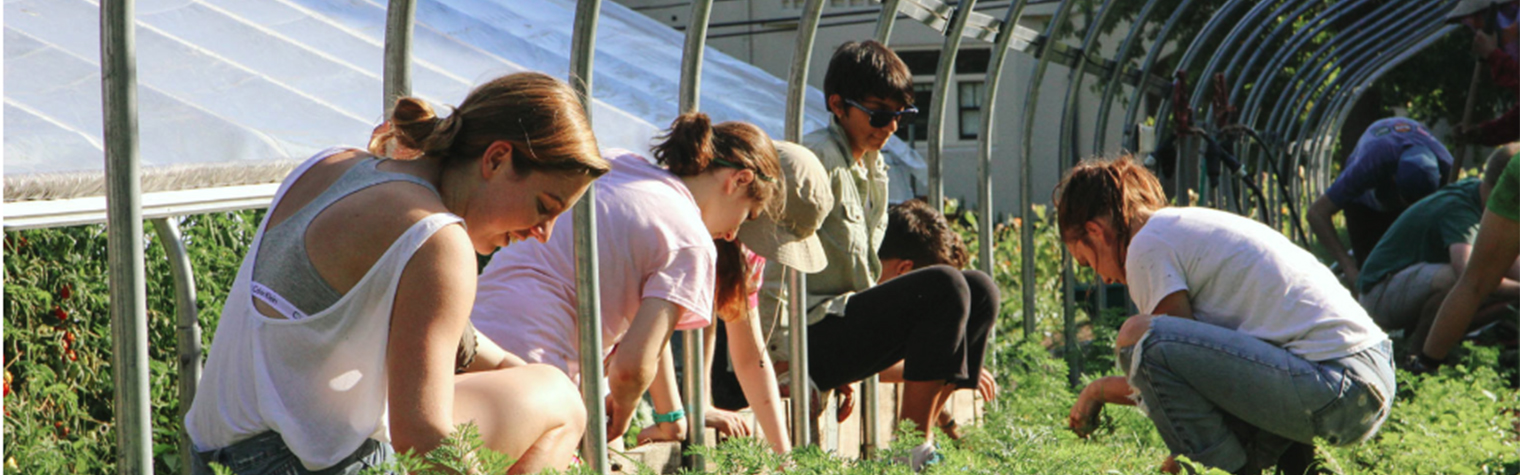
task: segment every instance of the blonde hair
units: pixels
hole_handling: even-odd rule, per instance
[[[470,162],[480,158],[492,143],[505,140],[514,144],[513,170],[520,173],[544,170],[578,173],[598,177],[610,171],[610,164],[600,156],[597,143],[577,94],[564,83],[542,73],[525,72],[503,76],[476,87],[449,117],[439,118],[426,102],[410,96],[398,99],[389,118],[390,128],[372,138],[368,148],[378,155],[390,144],[419,151],[424,155],[438,158],[446,165]]]
[[[1156,177],[1127,154],[1114,159],[1087,159],[1077,165],[1065,175],[1053,193],[1057,211],[1058,226],[1064,243],[1087,239],[1085,223],[1096,220],[1106,220],[1115,234],[1115,259],[1123,271],[1127,255],[1127,249],[1135,230],[1139,228],[1149,214],[1168,205],[1164,190]]]

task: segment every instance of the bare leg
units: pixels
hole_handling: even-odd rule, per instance
[[[933,440],[931,427],[935,427],[940,412],[951,395],[956,388],[942,380],[936,381],[908,381],[904,383],[903,399],[899,419],[906,419],[915,423],[918,430],[924,434],[926,442]]]
[[[586,416],[578,390],[564,374],[552,366],[534,364],[507,369],[472,373],[455,377],[454,423],[475,422],[487,448],[515,457],[518,461],[509,473],[533,473],[549,468],[565,470],[571,461],[585,428]]]

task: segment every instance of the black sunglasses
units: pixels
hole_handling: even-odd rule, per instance
[[[849,99],[844,99],[845,103],[862,111],[868,114],[869,118],[869,125],[875,128],[881,128],[885,127],[894,121],[902,121],[911,123],[919,111],[910,105],[903,110],[898,112],[872,110],[853,100]]]

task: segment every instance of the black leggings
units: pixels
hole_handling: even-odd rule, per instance
[[[904,379],[908,381],[945,381],[960,388],[975,388],[978,384],[989,333],[993,327],[1000,305],[1000,292],[990,277],[978,271],[963,271],[941,265],[928,267],[902,275],[852,296],[843,315],[831,315],[809,327],[809,366],[811,379],[822,389],[830,389],[865,379],[899,362],[904,361]],[[719,358],[712,378],[714,406],[727,409],[747,407],[734,376]],[[720,342],[716,351],[726,354],[726,346]]]

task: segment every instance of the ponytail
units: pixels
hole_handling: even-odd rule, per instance
[[[783,186],[778,155],[769,136],[757,126],[745,122],[729,121],[713,125],[706,113],[688,112],[677,117],[653,150],[654,158],[676,176],[693,176],[710,171],[715,166],[746,169],[756,174],[748,189],[749,196],[766,206],[767,212],[776,213],[783,201],[771,199],[780,193]]]
[[[1164,191],[1156,177],[1127,155],[1114,159],[1088,159],[1079,164],[1067,173],[1053,193],[1057,211],[1058,226],[1063,242],[1073,242],[1087,239],[1085,223],[1100,220],[1107,222],[1114,235],[1115,258],[1123,271],[1127,255],[1127,248],[1136,229],[1143,225],[1149,214],[1168,205]]]

